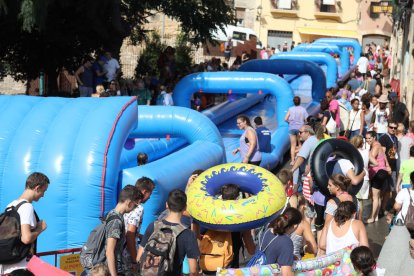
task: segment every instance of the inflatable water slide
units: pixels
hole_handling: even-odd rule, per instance
[[[135,183],[138,178],[145,176],[152,178],[157,186],[151,198],[146,204],[143,230],[164,207],[167,194],[172,188],[184,188],[188,177],[195,169],[205,169],[227,162],[239,162],[239,158],[230,154],[231,150],[237,146],[241,131],[237,129],[235,116],[243,112],[250,117],[262,116],[265,125],[272,130],[272,152],[264,155],[262,166],[269,169],[276,167],[289,147],[287,125],[283,118],[290,106],[294,95],[300,95],[310,114],[315,113],[326,88],[336,84],[338,67],[332,63],[333,58],[321,52],[294,52],[297,56],[281,54],[268,61],[251,61],[243,65],[238,72],[199,73],[187,76],[177,86],[174,92],[175,107],[155,107],[137,106],[135,98],[127,97],[66,99],[19,96],[0,96],[0,206],[5,206],[20,195],[24,188],[25,180],[31,172],[40,171],[50,177],[51,183],[45,196],[35,207],[40,217],[48,222],[48,230],[40,236],[38,251],[46,251],[80,247],[85,241],[90,231],[108,211],[114,207],[122,186]],[[201,114],[188,108],[190,103],[190,97],[193,92],[212,93],[249,94],[245,98],[232,102],[226,102]],[[146,152],[149,156],[149,164],[137,168],[135,155],[139,152]],[[343,47],[351,47],[349,43],[330,41],[321,41],[321,43]],[[324,75],[319,64],[325,64],[327,69]]]

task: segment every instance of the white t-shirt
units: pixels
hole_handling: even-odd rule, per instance
[[[173,106],[174,104],[172,96],[170,93],[166,93],[164,97],[164,105],[167,106]]]
[[[332,173],[332,175],[340,174],[346,176],[348,171],[352,169],[352,170],[356,170],[355,169],[354,165],[348,160],[346,159],[339,159],[334,166]]]
[[[361,57],[360,57],[357,63],[358,69],[359,72],[363,74],[367,73],[367,68],[369,63],[368,59],[364,56],[363,56]]]
[[[375,119],[374,128],[376,128],[376,132],[380,134],[386,133],[387,131],[388,123],[387,119],[390,113],[389,109],[387,107],[385,110],[381,110],[378,108],[375,112]]]
[[[108,63],[104,64],[104,68],[107,72],[106,76],[108,83],[116,78],[116,72],[120,67],[120,66],[117,60],[113,58],[110,60],[106,62]]]
[[[414,191],[411,189],[402,189],[397,195],[395,201],[397,203],[402,205],[400,212],[398,214],[396,219],[402,219],[406,216],[410,202],[410,196],[413,200],[414,202]],[[408,191],[410,191],[410,195],[409,194]]]
[[[26,224],[30,225],[32,230],[36,228],[37,224],[36,218],[34,214],[34,209],[32,204],[30,203],[23,203],[18,210],[19,216],[20,214],[21,225]],[[17,263],[13,264],[1,265],[0,263],[0,274],[6,274],[18,269],[26,269],[27,267],[27,262],[25,257],[24,259]],[[7,207],[13,206],[17,206],[19,203],[23,201],[23,199],[18,199],[10,203]]]

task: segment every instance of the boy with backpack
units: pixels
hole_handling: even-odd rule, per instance
[[[88,275],[90,270],[95,266],[101,263],[107,263],[109,271],[111,276],[125,275],[127,268],[122,256],[125,245],[125,228],[123,215],[132,211],[140,202],[142,195],[134,185],[127,185],[122,190],[119,197],[119,201],[115,208],[108,213],[103,224],[97,226],[91,233],[86,243],[82,248],[80,259],[82,265],[85,269],[85,273],[82,275]]]
[[[19,198],[8,205],[5,212],[0,215],[0,275],[11,273],[19,273],[19,275],[34,275],[26,270],[27,264],[31,256],[36,253],[36,242],[39,235],[48,227],[44,220],[39,220],[37,215],[32,205],[32,201],[38,202],[44,195],[50,182],[47,176],[39,172],[35,172],[27,177],[24,193]]]
[[[124,251],[124,256],[128,267],[130,271],[126,275],[132,275],[136,269],[136,265],[137,247],[138,241],[143,237],[140,234],[140,229],[142,224],[144,213],[144,208],[143,204],[149,199],[155,187],[154,182],[150,178],[146,177],[140,177],[136,182],[135,186],[138,190],[140,195],[140,204],[135,208],[131,212],[124,214],[125,227],[126,233],[126,247]]]
[[[140,245],[137,257],[141,275],[181,275],[183,260],[187,254],[190,270],[190,276],[198,276],[197,261],[200,255],[196,238],[193,232],[181,224],[181,218],[183,213],[186,209],[187,203],[187,196],[183,191],[176,189],[170,192],[167,199],[166,208],[170,211],[165,219],[155,221],[148,226]]]

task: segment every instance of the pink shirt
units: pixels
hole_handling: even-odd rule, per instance
[[[336,111],[336,116],[335,120],[338,128],[339,128],[341,123],[340,120],[340,115],[339,104],[337,100],[334,99],[330,101],[329,106],[329,112]]]

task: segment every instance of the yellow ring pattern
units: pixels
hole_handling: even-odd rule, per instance
[[[269,217],[273,215],[278,211],[283,208],[286,202],[286,197],[283,185],[277,177],[270,172],[260,167],[248,164],[232,163],[228,163],[210,168],[197,177],[189,186],[186,191],[188,199],[187,205],[187,209],[192,217],[201,222],[212,224],[229,225],[245,223]],[[217,177],[222,173],[231,170],[246,173],[256,174],[262,182],[262,190],[257,194],[245,199],[223,201],[215,198],[207,193],[205,188],[206,184],[213,176]],[[232,182],[237,185],[237,178]]]

